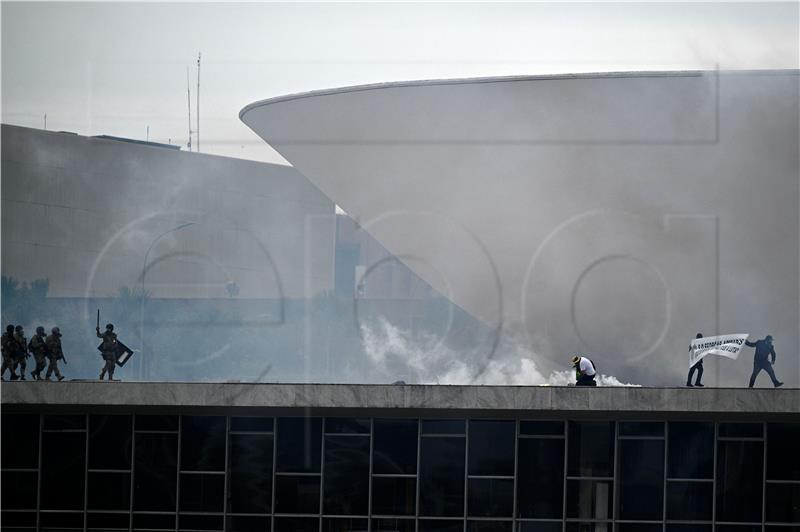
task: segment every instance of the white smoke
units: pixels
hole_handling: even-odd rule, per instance
[[[389,382],[401,379],[411,383],[464,385],[468,384],[487,385],[542,385],[565,386],[574,383],[574,371],[554,371],[547,377],[538,369],[533,352],[520,344],[500,345],[488,362],[482,361],[478,353],[449,348],[439,337],[427,333],[413,334],[394,325],[381,315],[373,325],[361,324],[363,348],[373,366],[377,378]],[[600,375],[597,380],[599,386],[639,386],[634,384],[622,383],[615,376]]]

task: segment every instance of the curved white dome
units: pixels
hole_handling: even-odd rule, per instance
[[[435,81],[376,85],[315,92],[257,102],[241,110],[241,119],[396,255],[405,259],[413,270],[456,303],[490,325],[525,331],[533,349],[565,363],[574,350],[596,355],[601,371],[640,360],[661,370],[685,365],[688,344],[696,332],[774,334],[785,373],[798,381],[798,327],[798,71],[621,73]],[[750,369],[739,363],[726,377],[738,382]]]

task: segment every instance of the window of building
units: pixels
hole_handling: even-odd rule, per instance
[[[130,510],[130,484],[131,476],[129,472],[120,472],[90,471],[88,474],[88,502],[87,506],[89,510]]]
[[[416,491],[416,477],[397,477],[373,476],[372,515],[378,515],[401,516],[414,515],[415,511]]]
[[[319,518],[299,517],[275,517],[274,524],[274,532],[319,532]]]
[[[676,479],[713,479],[714,457],[714,424],[703,422],[670,422],[668,428],[669,432],[668,459],[668,477]]]
[[[617,484],[618,488],[617,501],[618,512],[615,518],[625,520],[661,520],[663,516],[664,476],[664,439],[621,439],[618,443],[618,471]]]
[[[420,466],[419,481],[420,485],[419,508],[420,515],[427,516],[463,516],[464,512],[465,452],[465,437],[445,437],[423,436],[420,443]]]
[[[51,427],[42,432],[41,482],[41,508],[48,510],[84,510],[84,491],[86,470],[86,443],[85,416],[45,416],[44,427]]]
[[[226,519],[227,528],[227,532],[270,532],[271,524],[271,518],[267,516],[250,516],[228,515]]]
[[[603,520],[612,518],[613,498],[613,480],[567,480],[567,490],[566,509],[568,518],[589,519]]]
[[[92,415],[89,419],[89,468],[95,470],[130,470],[131,466],[132,446],[132,416],[126,415]]]
[[[418,531],[421,532],[462,532],[464,528],[464,524],[463,520],[440,520],[420,519]]]
[[[217,416],[213,417],[203,416],[181,416],[181,458],[180,463],[181,471],[223,471],[225,466],[225,441],[226,421],[225,417]]]
[[[272,498],[273,452],[273,434],[241,433],[231,433],[229,437],[229,465],[228,512],[235,513],[260,513],[267,514],[271,512]]]
[[[569,449],[568,456],[568,475],[572,477],[612,477],[614,469],[614,456],[615,430],[613,422],[570,422],[568,440]]]
[[[469,460],[468,475],[473,476],[503,476],[514,477],[514,461],[516,430],[516,423],[512,421],[472,420],[469,423]]]
[[[513,479],[477,478],[469,478],[468,483],[468,495],[467,508],[469,517],[511,517],[513,513],[513,505],[514,483]]]
[[[275,512],[286,514],[319,514],[320,508],[320,477],[316,475],[298,475],[282,474],[275,477]]]
[[[322,532],[368,532],[368,520],[364,518],[323,518],[322,523]]]
[[[371,521],[371,532],[416,532],[416,521],[412,519],[384,518],[373,518]]]
[[[320,418],[277,418],[277,444],[276,471],[280,472],[303,473],[320,473],[322,424]]]
[[[39,426],[40,420],[38,415],[25,415],[3,414],[1,427],[2,433],[2,468],[7,469],[17,468],[22,469],[37,469],[39,464]]]
[[[763,460],[764,445],[762,441],[717,440],[716,504],[716,520],[726,522],[739,522],[760,523],[762,518]]]
[[[302,418],[80,414],[29,416],[4,414],[2,485],[2,517],[4,530],[116,530],[248,532],[278,530],[413,532],[428,530],[543,532],[763,532],[790,532],[800,525],[800,482],[794,445],[800,424],[624,421],[564,421],[430,419]]]
[[[415,419],[410,420],[406,419],[395,420],[391,419],[378,419],[374,421],[373,474],[416,474],[418,426],[419,422]]]
[[[368,515],[370,469],[370,440],[369,427],[367,422],[367,433],[347,432],[340,434],[326,434],[324,444],[324,457],[323,512],[329,515]],[[337,424],[336,429],[341,430],[342,426]],[[326,433],[328,424],[326,419]]]
[[[563,513],[564,467],[565,446],[562,426],[561,437],[553,438],[530,438],[521,436],[518,443],[517,496],[517,517],[545,519],[561,518]]]
[[[178,440],[178,433],[157,433],[137,432],[135,437],[134,464],[134,510],[149,511],[176,511]],[[139,426],[137,417],[137,430]]]

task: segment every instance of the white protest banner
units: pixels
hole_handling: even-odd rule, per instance
[[[747,334],[732,334],[718,336],[699,338],[692,341],[690,346],[689,359],[689,366],[690,368],[709,354],[717,355],[727,357],[736,360],[749,335]]]

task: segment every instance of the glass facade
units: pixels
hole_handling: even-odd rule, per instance
[[[2,530],[101,530],[265,532],[427,531],[492,532],[797,532],[800,528],[800,456],[795,447],[800,439],[800,423],[738,423],[707,421],[673,421],[383,418],[379,417],[257,417],[135,414],[11,414],[2,415]]]

